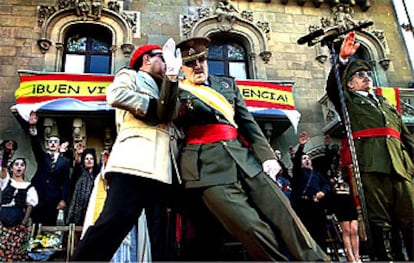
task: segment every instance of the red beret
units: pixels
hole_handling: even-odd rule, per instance
[[[158,45],[154,44],[147,44],[149,45],[145,45],[141,46],[135,50],[130,60],[129,67],[132,68],[137,60],[143,55],[153,50],[159,49],[161,53],[162,51],[162,47]]]

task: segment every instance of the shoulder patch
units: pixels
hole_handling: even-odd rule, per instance
[[[220,83],[222,88],[227,89],[230,87],[229,83],[225,81],[223,81]]]

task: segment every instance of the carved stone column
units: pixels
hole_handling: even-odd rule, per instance
[[[44,131],[44,145],[46,149],[47,147],[47,141],[49,137],[54,136],[58,136],[59,138],[59,134],[56,122],[53,118],[45,118],[43,123]]]
[[[72,135],[73,139],[73,145],[75,145],[80,142],[85,146],[87,145],[86,126],[84,120],[80,118],[75,118],[73,121],[73,131]]]

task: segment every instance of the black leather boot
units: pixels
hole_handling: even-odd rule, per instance
[[[373,249],[374,249],[373,254],[373,259],[376,261],[393,261],[392,249],[391,244],[391,229],[383,227],[373,226],[371,226],[371,230]]]

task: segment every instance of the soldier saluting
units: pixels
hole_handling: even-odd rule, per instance
[[[373,73],[370,64],[363,60],[358,59],[351,62],[351,57],[355,54],[360,45],[355,42],[356,37],[355,32],[350,32],[344,39],[339,55],[340,61],[338,66],[342,81],[345,101],[351,123],[356,153],[358,160],[366,203],[369,224],[372,236],[374,260],[387,261],[395,261],[390,244],[391,228],[396,227],[401,229],[409,260],[414,260],[413,255],[414,247],[413,242],[414,224],[413,220],[414,196],[414,187],[412,182],[414,173],[413,157],[414,153],[414,138],[403,122],[400,113],[382,97],[373,93]],[[327,83],[327,93],[329,98],[335,106],[338,112],[342,113],[334,70],[331,70]],[[393,226],[393,222],[397,222],[397,226]],[[341,162],[347,162],[344,158]]]

